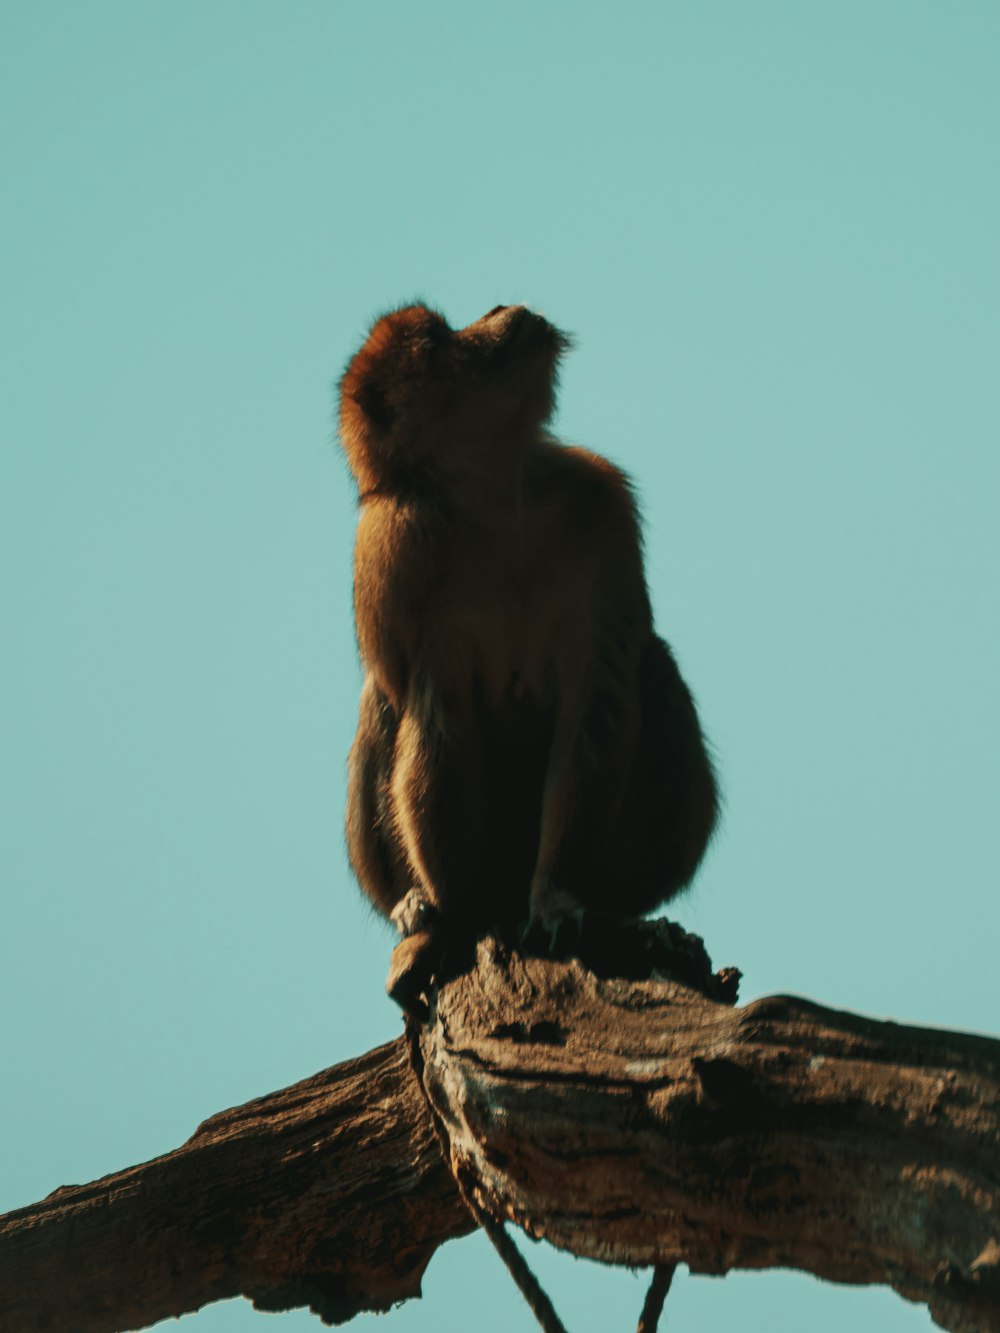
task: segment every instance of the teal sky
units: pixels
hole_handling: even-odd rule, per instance
[[[998,1031],[999,576],[1000,10],[993,0],[677,1],[645,4],[175,0],[171,3],[7,1],[0,13],[0,132],[3,178],[0,352],[0,812],[0,1065],[5,1083],[0,1209],[173,1149],[210,1113],[299,1079],[397,1034],[401,1023],[381,990],[392,938],[361,904],[343,853],[344,768],[359,690],[349,597],[354,497],[333,437],[333,385],[376,312],[420,294],[462,324],[499,302],[535,305],[578,337],[563,377],[558,431],[608,454],[635,476],[646,517],[648,575],[658,618],[696,692],[724,779],[726,822],[694,889],[675,911],[721,964],[744,969],[743,998],[780,991],[907,1022]],[[932,1327],[926,1313],[890,1295],[772,1274],[678,1280],[667,1315],[676,1329],[905,1333]],[[421,1301],[350,1326],[408,1333],[465,1328],[469,1300],[482,1333],[534,1327],[499,1263],[479,1236],[438,1252]],[[573,1333],[634,1324],[644,1280],[531,1248]],[[267,1317],[236,1301],[187,1317],[184,1333],[320,1328],[304,1313]]]

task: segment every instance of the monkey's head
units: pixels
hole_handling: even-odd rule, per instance
[[[502,467],[536,440],[553,407],[557,363],[568,339],[545,319],[521,306],[498,306],[464,329],[453,330],[442,315],[422,305],[410,305],[381,317],[347,368],[340,385],[340,436],[362,494],[377,488],[391,488],[420,476],[445,478],[487,474]]]

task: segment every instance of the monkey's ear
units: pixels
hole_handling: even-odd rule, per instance
[[[364,380],[350,392],[350,396],[373,425],[380,430],[389,430],[395,421],[395,411],[389,403],[382,388],[372,380]]]

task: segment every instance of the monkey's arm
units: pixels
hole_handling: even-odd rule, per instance
[[[412,663],[420,656],[420,634],[427,620],[427,603],[433,583],[413,506],[393,495],[375,494],[363,499],[356,536],[354,566],[354,603],[359,652],[366,673],[360,703],[358,729],[349,760],[347,839],[351,864],[367,896],[384,915],[389,916],[418,884],[397,810],[394,781],[398,748],[410,755],[413,745]],[[405,923],[396,922],[406,934]]]
[[[410,665],[418,658],[428,605],[434,595],[436,571],[428,556],[426,540],[422,540],[419,519],[412,505],[389,496],[365,498],[358,521],[354,554],[354,610],[359,653],[366,672],[372,678],[397,715],[401,716],[409,685]]]
[[[456,921],[469,912],[469,873],[481,853],[484,781],[482,748],[478,743],[478,722],[467,694],[448,689],[435,669],[420,669],[414,674],[400,720],[390,792],[396,827],[407,856],[413,883],[427,907]]]
[[[554,642],[556,693],[554,732],[543,796],[539,848],[530,897],[530,918],[551,934],[562,917],[578,914],[593,896],[584,889],[613,868],[621,805],[627,800],[641,725],[640,671],[643,648],[653,630],[643,571],[637,514],[626,478],[605,460],[582,450],[565,450],[564,455],[571,472],[563,515],[562,545],[567,573],[554,585],[554,603],[563,609]]]
[[[408,859],[393,804],[393,778],[397,738],[401,729],[399,719],[371,673],[365,679],[361,696],[358,730],[350,753],[346,829],[350,860],[361,887],[378,911],[390,918],[404,938],[394,951],[387,983],[388,993],[405,1009],[421,1016],[426,1008],[421,998],[437,967],[440,953],[435,919],[428,897]]]
[[[530,922],[552,936],[563,918],[578,916],[587,904],[584,885],[603,875],[614,850],[619,811],[628,794],[640,726],[638,679],[640,648],[633,624],[629,633],[607,620],[597,626],[588,652],[565,652],[561,676],[563,685],[544,787],[538,855],[530,892]]]

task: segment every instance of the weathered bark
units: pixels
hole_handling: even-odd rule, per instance
[[[443,988],[422,1041],[425,1083],[450,1141],[455,1166],[483,1203],[540,1237],[581,1256],[633,1266],[683,1261],[694,1272],[722,1275],[732,1269],[797,1268],[839,1283],[887,1284],[909,1300],[926,1303],[939,1326],[961,1333],[1000,1331],[1000,1044],[983,1037],[897,1025],[834,1011],[794,997],[771,996],[735,1010],[671,979],[599,978],[576,962],[557,964],[510,954],[486,940],[480,947],[479,967],[462,984]]]
[[[476,969],[443,985],[421,1037],[418,1061],[462,1183],[483,1203],[576,1254],[628,1265],[681,1261],[697,1272],[724,1273],[734,1268],[794,1267],[841,1282],[889,1284],[910,1300],[926,1302],[940,1326],[961,1333],[1000,1329],[1000,1041],[879,1022],[776,996],[734,1009],[732,976],[715,979],[666,927],[660,953],[629,948],[601,966],[521,957],[488,940],[481,944]],[[0,1220],[0,1329],[12,1333],[51,1329],[115,1333],[242,1293],[269,1310],[309,1304],[331,1322],[414,1295],[434,1246],[472,1228],[435,1142],[431,1119],[401,1041],[211,1120],[177,1152],[85,1187],[72,1187]]]

